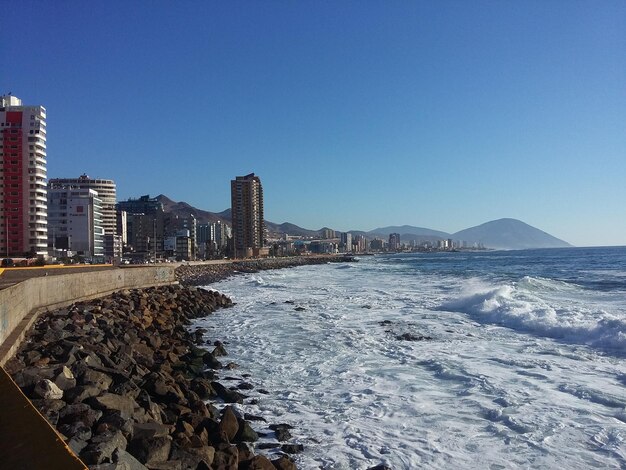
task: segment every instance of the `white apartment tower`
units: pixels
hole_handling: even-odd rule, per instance
[[[49,188],[52,189],[62,188],[91,189],[96,191],[102,203],[102,209],[103,227],[106,235],[117,235],[116,195],[116,185],[113,180],[105,179],[95,179],[91,178],[85,174],[77,178],[57,178],[49,180]]]
[[[8,94],[0,97],[0,257],[47,256],[47,194],[46,181],[47,175],[46,132],[46,109],[42,106],[24,106],[19,98]]]
[[[104,232],[102,224],[102,214],[101,201],[96,191],[89,189],[65,188],[49,189],[48,196],[49,219],[48,236],[48,247],[52,256],[66,256],[76,254],[92,257],[104,257]]]

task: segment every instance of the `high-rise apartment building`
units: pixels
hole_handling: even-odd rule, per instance
[[[163,205],[157,198],[151,198],[148,194],[135,199],[131,198],[117,203],[116,207],[118,215],[118,233],[122,234],[124,246],[137,254],[142,254],[146,257],[158,257],[163,255],[164,249],[165,223]]]
[[[400,234],[396,233],[391,233],[389,236],[388,250],[393,251],[398,251],[400,248]]]
[[[340,242],[340,246],[343,251],[344,252],[349,253],[353,251],[352,244],[352,234],[348,232],[344,233],[341,233]]]
[[[76,254],[94,258],[100,258],[104,256],[104,236],[101,201],[97,192],[91,189],[65,188],[56,188],[48,190],[48,247],[52,256],[69,256]]]
[[[113,180],[103,179],[93,179],[84,174],[77,178],[57,178],[49,180],[49,189],[91,189],[97,192],[102,204],[102,224],[105,234],[110,234],[112,235],[117,233],[116,198],[116,185]]]
[[[231,180],[231,201],[233,244],[234,256],[238,258],[257,256],[267,256],[269,249],[264,247],[265,231],[263,201],[263,191],[260,178],[252,173],[245,176],[238,176],[235,180]]]
[[[0,256],[13,257],[32,255],[47,256],[47,199],[46,180],[47,176],[46,133],[46,109],[42,106],[24,106],[19,98],[9,95],[0,96]]]

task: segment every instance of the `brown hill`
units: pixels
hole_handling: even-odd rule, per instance
[[[230,225],[231,223],[231,208],[217,213],[199,209],[183,201],[179,202],[173,200],[162,194],[155,198],[163,204],[164,212],[173,213],[181,217],[185,217],[191,214],[197,219],[198,223],[214,223],[218,221],[225,222]],[[315,237],[319,236],[319,231],[305,229],[290,223],[277,224],[266,220],[265,224],[270,235],[288,234],[298,236]]]
[[[197,219],[198,223],[214,223],[218,221],[222,221],[231,224],[231,210],[229,209],[216,213],[199,209],[185,202],[176,202],[162,194],[155,198],[163,204],[164,212],[173,213],[181,217],[185,217],[191,214]]]

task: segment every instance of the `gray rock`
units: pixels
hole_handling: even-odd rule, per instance
[[[259,439],[259,435],[255,432],[247,421],[241,420],[239,422],[239,429],[235,439],[236,441],[253,442],[257,441]]]
[[[169,456],[172,445],[172,440],[170,436],[164,436],[147,439],[133,439],[128,447],[128,451],[136,458],[145,465],[149,466],[154,463],[168,461]]]
[[[116,470],[146,470],[146,467],[142,464],[129,453],[122,450],[118,450],[115,457],[116,459],[116,463],[118,466]]]
[[[284,444],[281,446],[281,450],[289,454],[293,454],[302,452],[304,450],[304,446],[301,444]]]
[[[203,360],[204,364],[212,369],[220,369],[223,367],[221,363],[214,355],[210,353],[206,353],[203,357]]]
[[[199,397],[199,398],[203,400],[216,395],[215,391],[212,387],[210,382],[208,380],[200,378],[195,378],[191,383],[191,388]]]
[[[101,389],[93,385],[88,385],[86,386],[77,386],[71,389],[64,393],[66,399],[68,403],[79,403],[84,401],[92,397],[98,396],[102,391]]]
[[[224,356],[228,355],[222,343],[216,340],[214,350],[210,353],[215,357]]]
[[[52,379],[54,376],[54,368],[49,368],[29,367],[20,371],[13,376],[13,379],[20,388],[25,389],[35,386],[40,380],[45,379]]]
[[[66,391],[75,387],[76,385],[76,380],[71,370],[67,366],[63,366],[60,372],[55,379],[55,383],[61,390]]]
[[[89,402],[94,408],[103,410],[119,412],[122,418],[131,418],[138,406],[134,399],[131,398],[110,393],[104,393],[104,394],[89,399]]]
[[[147,422],[145,423],[135,423],[133,426],[133,439],[149,439],[159,437],[164,437],[169,435],[171,431],[172,427],[168,425],[161,424],[156,422]]]
[[[93,409],[88,405],[84,403],[77,403],[79,404],[68,405],[59,411],[59,424],[71,424],[81,422],[87,427],[92,428],[95,423],[102,417],[102,411]]]
[[[223,411],[223,415],[218,428],[219,432],[224,432],[229,442],[232,442],[239,430],[239,422],[231,406],[226,406]]]
[[[297,468],[294,462],[286,456],[285,457],[284,455],[279,458],[272,461],[272,463],[276,469],[277,470],[297,470]]]
[[[261,421],[266,422],[266,419],[260,416],[254,415],[248,413],[244,413],[244,419],[248,421]]]
[[[55,383],[48,379],[43,379],[36,384],[33,392],[35,396],[43,399],[60,400],[63,396],[63,391]]]
[[[104,391],[108,390],[113,380],[110,376],[102,372],[91,369],[87,369],[81,378],[81,383],[84,385],[90,385],[98,387],[100,390]]]
[[[83,423],[81,421],[70,423],[58,425],[58,431],[68,438],[74,438],[81,441],[88,441],[92,436],[91,428],[87,426]]]
[[[72,437],[67,443],[67,444],[73,452],[77,455],[78,455],[87,447],[88,443],[88,442],[77,437]]]
[[[228,446],[221,449],[215,451],[213,463],[212,464],[212,468],[217,469],[238,469],[238,450],[236,446]]]
[[[111,432],[107,431],[92,438],[91,442],[80,454],[81,459],[88,464],[100,464],[106,462],[104,461],[112,462],[113,453],[118,449],[125,450],[127,445],[127,441],[124,437],[121,431]]]
[[[216,392],[219,397],[223,399],[227,403],[237,403],[242,404],[245,396],[235,391],[231,390],[227,388],[223,385],[218,382],[212,382],[211,385]]]
[[[262,442],[260,443],[255,446],[259,449],[265,450],[266,449],[274,449],[280,447],[281,445],[280,443],[268,442]]]
[[[285,427],[280,426],[275,428],[274,429],[274,430],[276,437],[278,441],[287,441],[292,438],[292,436],[288,429]]]
[[[119,449],[113,454],[113,463],[105,463],[97,465],[90,465],[90,470],[149,470],[130,454],[123,450]]]
[[[275,468],[271,461],[267,457],[259,455],[254,456],[244,464],[246,469],[255,470],[275,470]]]
[[[215,448],[211,446],[192,447],[183,449],[178,446],[173,445],[170,456],[170,460],[178,460],[184,469],[191,468],[196,469],[203,461],[209,469],[213,462],[215,453]]]

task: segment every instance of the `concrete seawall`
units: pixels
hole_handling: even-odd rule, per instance
[[[118,290],[171,284],[176,282],[175,265],[167,265],[122,269],[112,269],[62,275],[34,277],[0,291],[0,366],[12,357],[39,314],[47,310],[70,304],[76,301],[103,296]],[[34,407],[4,370],[0,367],[0,399],[8,408],[8,414],[0,425],[0,461],[9,468],[83,469],[87,468],[72,452],[63,440]]]
[[[26,332],[41,311],[66,305],[76,301],[102,296],[120,289],[147,287],[168,284],[176,282],[175,270],[176,264],[122,269],[113,269],[74,274],[31,278],[0,291],[0,365],[4,365],[18,347]]]

